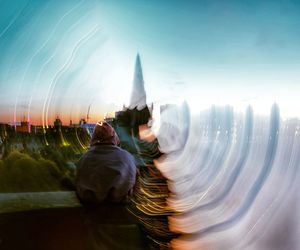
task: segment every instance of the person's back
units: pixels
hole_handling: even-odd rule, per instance
[[[129,153],[118,146],[119,140],[113,128],[108,124],[106,122],[97,124],[92,137],[90,149],[83,155],[78,164],[76,183],[76,189],[79,199],[83,202],[96,203],[107,202],[121,202],[125,200],[127,196],[131,191],[135,183],[136,177],[136,168],[133,157]]]

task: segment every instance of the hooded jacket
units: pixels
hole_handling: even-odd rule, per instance
[[[90,143],[91,147],[81,158],[78,163],[76,181],[76,189],[78,197],[84,202],[99,203],[107,201],[114,202],[121,202],[125,200],[127,196],[131,191],[136,181],[136,168],[133,156],[119,147],[119,139],[113,128],[108,123],[105,122],[101,123],[97,123]]]

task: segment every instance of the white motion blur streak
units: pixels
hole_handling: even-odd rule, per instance
[[[213,106],[210,110],[204,111],[196,116],[191,116],[188,105],[184,103],[181,107],[171,106],[161,113],[160,126],[156,134],[161,150],[166,154],[154,162],[156,166],[168,180],[168,186],[172,193],[168,200],[169,206],[179,213],[169,218],[169,226],[172,231],[183,233],[180,237],[172,241],[173,249],[242,250],[293,250],[300,249],[300,234],[299,183],[300,144],[299,129],[300,123],[298,119],[281,120],[279,114],[279,108],[275,103],[271,110],[270,116],[259,116],[254,114],[250,106],[242,113],[237,113],[230,107],[219,107]]]

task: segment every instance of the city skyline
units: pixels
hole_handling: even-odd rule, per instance
[[[0,59],[0,122],[11,122],[23,120],[24,116],[35,124],[50,124],[58,115],[66,125],[71,120],[78,120],[85,117],[89,108],[91,120],[95,122],[103,119],[106,113],[110,115],[128,105],[132,86],[135,55],[139,52],[141,57],[148,103],[177,102],[186,99],[192,108],[198,110],[213,104],[221,105],[229,104],[242,109],[249,104],[253,105],[255,111],[268,114],[273,102],[277,102],[284,117],[299,116],[298,110],[300,89],[298,68],[300,63],[299,36],[298,30],[300,5],[297,1],[240,1],[191,1],[187,4],[183,1],[83,1],[15,1],[1,0],[0,5],[0,47],[2,55]]]

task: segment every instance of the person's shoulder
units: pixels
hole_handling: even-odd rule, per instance
[[[121,155],[127,159],[129,160],[133,160],[134,158],[129,152],[119,147],[118,146],[120,154]]]
[[[125,155],[130,155],[130,153],[129,152],[125,150],[120,147],[116,147],[119,153]]]

